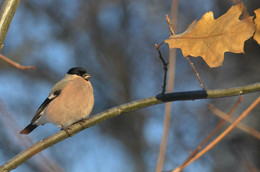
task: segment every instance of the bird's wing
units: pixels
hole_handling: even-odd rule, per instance
[[[32,120],[31,121],[32,125],[42,114],[42,113],[50,102],[56,98],[61,92],[61,90],[57,90],[55,91],[46,98],[45,100],[40,106],[34,116]]]

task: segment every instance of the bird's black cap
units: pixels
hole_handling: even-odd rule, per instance
[[[81,67],[73,67],[75,68],[71,68],[67,73],[68,74],[82,76],[88,72],[83,68]]]

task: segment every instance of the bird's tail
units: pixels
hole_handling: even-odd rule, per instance
[[[37,126],[37,125],[30,123],[32,124],[30,124],[23,129],[20,133],[21,134],[28,134],[34,130]]]

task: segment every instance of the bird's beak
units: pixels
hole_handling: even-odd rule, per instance
[[[91,76],[91,75],[86,73],[85,75],[84,73],[82,77],[86,80],[88,81]]]

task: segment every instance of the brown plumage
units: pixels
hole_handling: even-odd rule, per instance
[[[94,100],[93,89],[91,84],[89,80],[90,76],[84,68],[76,67],[69,70],[64,78],[56,84],[54,86],[49,95],[39,108],[35,114],[30,124],[21,131],[20,134],[28,134],[32,131],[38,126],[47,123],[52,123],[59,127],[68,127],[72,124],[76,122],[89,116],[91,112],[94,105]]]

